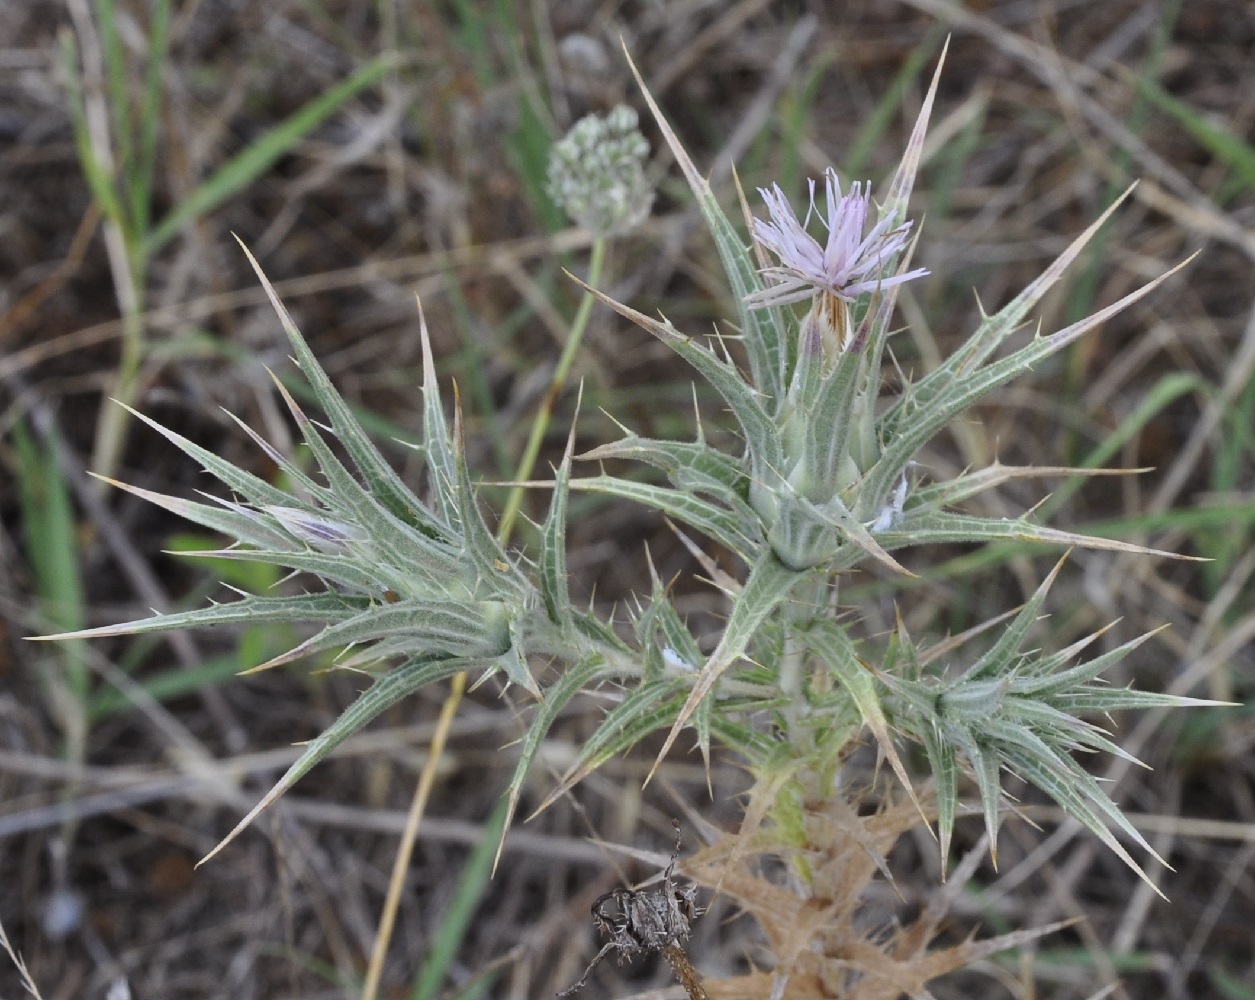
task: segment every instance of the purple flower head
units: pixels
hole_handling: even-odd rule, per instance
[[[780,264],[762,269],[761,274],[770,286],[747,297],[746,304],[753,309],[784,305],[823,295],[849,303],[865,293],[888,288],[930,273],[922,267],[895,276],[883,273],[895,256],[906,248],[912,225],[910,221],[894,227],[894,215],[882,216],[864,238],[863,234],[870,203],[870,187],[855,183],[848,194],[842,195],[836,171],[829,167],[825,175],[828,236],[823,246],[805,230],[815,209],[815,180],[809,180],[810,202],[806,218],[800,221],[779,185],[759,190],[767,206],[770,220],[754,219],[754,234],[758,242],[778,258]]]

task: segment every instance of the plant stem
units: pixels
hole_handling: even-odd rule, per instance
[[[558,397],[561,393],[586,329],[595,299],[586,291],[572,325],[569,336],[550,383],[532,426],[524,452],[514,475],[515,485],[511,490],[502,514],[498,530],[498,539],[504,543],[509,537],[522,504],[524,489],[523,483],[531,477]],[[595,287],[599,283],[605,259],[606,240],[603,236],[593,242],[589,269],[588,284]]]
[[[454,675],[449,696],[445,700],[429,749],[428,755],[406,818],[406,823],[396,855],[365,982],[362,989],[361,1000],[375,1000],[388,947],[394,930],[396,915],[422,817],[433,785],[448,733],[466,687],[466,672]]]

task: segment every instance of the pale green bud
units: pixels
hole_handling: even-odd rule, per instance
[[[563,139],[556,143],[551,152],[548,175],[548,194],[572,220],[598,237],[622,234],[636,228],[647,218],[653,199],[653,189],[645,175],[644,163],[649,151],[648,143],[639,130],[637,113],[630,107],[619,105],[606,116],[588,115],[575,124]]]

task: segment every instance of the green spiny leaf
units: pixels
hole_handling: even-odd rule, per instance
[[[893,529],[879,533],[876,538],[883,547],[890,551],[912,545],[1010,540],[1051,544],[1179,559],[1188,558],[1172,552],[1145,547],[1117,540],[1065,531],[1035,524],[1023,518],[1011,519],[985,518],[950,512],[933,511],[925,513],[913,509],[904,512],[902,519]]]
[[[284,505],[291,502],[292,496],[196,444],[125,404],[119,403],[129,413],[159,433],[185,453],[200,463],[202,467],[238,495],[257,505],[266,504]]]
[[[958,770],[954,746],[942,738],[936,727],[927,723],[921,725],[919,734],[927,755],[934,780],[937,808],[937,825],[943,876],[949,854],[957,806],[957,782]]]
[[[1229,702],[1193,698],[1164,693],[1120,688],[1085,687],[1080,689],[1051,695],[1050,704],[1062,711],[1073,713],[1104,713],[1122,710],[1187,707],[1213,707],[1234,704]]]
[[[235,414],[223,409],[224,413],[243,431],[284,474],[288,480],[307,493],[309,497],[315,498],[324,506],[334,506],[334,497],[327,488],[317,483],[311,478],[294,462],[273,446]],[[270,372],[277,385],[279,380]]]
[[[975,680],[990,676],[1004,676],[1009,672],[1008,667],[1014,663],[1016,654],[1030,629],[1037,620],[1048,592],[1062,568],[1065,558],[1059,560],[1015,618],[985,654],[975,660],[960,678],[960,682]]]
[[[745,297],[763,288],[752,257],[745,252],[743,240],[720,208],[706,180],[697,169],[659,109],[629,55],[629,66],[664,137],[686,177],[713,237],[739,309],[741,325],[755,383],[777,408],[784,398],[784,384],[790,361],[791,346],[780,334],[787,328],[785,311],[778,309],[753,311],[744,307]]]
[[[1163,627],[1137,637],[1068,670],[1047,672],[1036,669],[1029,671],[1033,676],[1017,678],[1013,689],[1017,695],[1051,701],[1058,695],[1083,690],[1109,690],[1082,687],[1088,682],[1093,680],[1110,667],[1121,661],[1144,643],[1162,631]]]
[[[259,547],[272,546],[281,552],[293,546],[292,537],[279,528],[272,518],[266,517],[232,502],[215,498],[218,505],[208,505],[150,491],[108,478],[97,476],[103,481],[165,509],[187,520],[245,543]],[[285,494],[278,494],[287,500],[293,499]]]
[[[275,598],[271,597],[248,596],[240,600],[187,611],[155,615],[150,618],[55,635],[31,637],[39,642],[72,638],[95,638],[228,624],[254,625],[263,623],[314,622],[335,622],[345,620],[373,605],[364,598],[324,593]]]
[[[784,567],[768,547],[753,566],[743,589],[736,595],[734,604],[719,643],[697,677],[686,701],[668,735],[650,773],[650,778],[690,718],[726,670],[743,655],[760,627],[770,614],[786,600],[792,590],[805,575]]]
[[[386,562],[355,545],[356,558],[347,559],[342,556],[313,551],[296,551],[243,548],[191,551],[181,551],[179,555],[190,558],[222,559],[279,566],[313,574],[325,582],[333,581],[360,594],[379,599],[389,590],[400,593],[413,583],[414,575],[404,576]]]
[[[834,369],[826,378],[813,406],[806,415],[803,460],[808,479],[815,485],[815,492],[807,498],[821,503],[848,483],[841,483],[841,475],[849,456],[849,438],[853,429],[852,412],[862,380],[860,376],[864,359],[858,352],[850,350],[839,355]]]
[[[987,343],[980,330],[939,368],[925,377],[889,409],[882,421],[882,438],[888,442],[880,459],[869,473],[867,487],[871,496],[888,495],[888,490],[920,448],[944,426],[994,389],[1021,375],[1154,290],[1189,262],[1190,258],[1107,307],[1055,334],[1034,337],[1027,345],[1007,356],[987,364],[981,364],[1019,324],[1019,318]],[[1082,244],[1105,219],[1111,209],[1077,242]],[[1071,249],[1046,272],[1052,274]],[[1036,298],[1059,277],[1056,272]],[[1046,278],[1044,274],[1030,289]],[[1013,307],[1008,305],[1000,317]],[[1078,254],[1081,247],[1073,244]]]
[[[915,793],[907,773],[893,742],[884,708],[876,688],[874,675],[858,658],[846,630],[836,622],[829,620],[815,620],[807,630],[807,643],[846,690],[856,706],[863,721],[872,732],[881,751],[922,816],[927,817]]]
[[[661,512],[695,529],[748,561],[750,554],[758,549],[759,543],[756,520],[750,524],[743,523],[733,514],[710,501],[686,492],[652,484],[641,483],[610,476],[594,476],[571,480],[570,486],[573,490],[610,495],[636,502]]]
[[[761,401],[762,396],[746,383],[731,361],[717,356],[714,351],[681,333],[667,320],[658,321],[581,283],[585,289],[605,304],[653,335],[692,365],[720,395],[736,417],[747,445],[751,464],[750,475],[764,482],[777,478],[783,460],[781,445],[774,422]]]
[[[991,857],[996,869],[997,865],[997,840],[1000,822],[1000,807],[1003,793],[1000,778],[1001,763],[997,754],[991,751],[987,752],[975,739],[970,736],[961,743],[972,767],[981,800],[985,826],[989,836]]]
[[[543,740],[559,714],[574,697],[607,674],[608,668],[604,658],[596,653],[564,669],[556,682],[545,690],[534,711],[523,739],[518,762],[507,790],[509,801],[507,818],[497,856],[498,860],[504,841],[504,835],[514,814],[522,789]]]
[[[571,606],[567,583],[566,534],[570,476],[575,429],[573,424],[562,461],[556,472],[549,512],[542,529],[541,550],[539,562],[539,578],[541,595],[549,620],[563,630],[570,626]]]
[[[993,316],[986,317],[977,330],[943,365],[914,387],[920,404],[927,405],[957,376],[978,371],[983,364],[1011,334],[1021,327],[1030,312],[1059,280],[1067,269],[1132,192],[1131,185],[1047,267],[1045,271]],[[1151,284],[1157,284],[1164,279],[1162,275]]]
[[[504,606],[498,602],[475,602],[409,599],[398,602],[375,605],[353,617],[335,623],[255,670],[277,666],[325,649],[363,644],[386,638],[393,649],[404,648],[410,655],[445,658],[461,657],[479,662],[499,656],[511,647]]]
[[[1112,834],[1104,815],[1159,861],[1163,862],[1109,799],[1093,778],[1068,757],[1057,757],[1008,748],[1001,751],[1004,764],[1045,792],[1096,836],[1132,870],[1158,893],[1157,888],[1145,872]]]
[[[198,862],[197,867],[204,864],[221,851],[255,820],[257,816],[342,743],[391,706],[426,685],[483,664],[477,660],[419,658],[388,671],[381,676],[349,706],[327,730],[307,744],[301,755],[266,795],[213,850]]]
[[[628,459],[644,462],[662,470],[675,488],[696,492],[705,492],[729,506],[743,505],[741,498],[747,479],[740,462],[700,441],[694,442],[664,441],[629,435],[623,439],[596,448],[579,456],[580,460]]]
[[[1103,469],[1076,467],[1038,466],[1008,466],[996,461],[991,465],[982,469],[964,473],[952,479],[918,486],[912,494],[912,505],[937,509],[954,506],[963,501],[1010,481],[1054,477],[1066,478],[1075,477],[1124,476],[1140,471],[1129,469]]]
[[[641,739],[665,725],[675,717],[684,696],[679,679],[673,676],[643,682],[606,716],[594,734],[586,741],[576,761],[564,776],[556,789],[550,793],[531,815],[537,815],[568,790],[607,761],[629,749]]]
[[[279,390],[293,415],[305,440],[330,486],[329,496],[334,498],[335,510],[347,520],[367,531],[382,558],[396,560],[445,592],[451,592],[460,585],[465,593],[464,568],[458,555],[444,543],[391,513],[370,494],[338,459],[314,423],[303,411],[292,396],[280,385]]]
[[[457,459],[454,443],[442,405],[428,331],[420,303],[420,336],[423,365],[423,413],[424,447],[428,460],[430,488],[435,497],[436,505],[442,519],[447,523],[455,523],[459,515],[456,492],[457,475],[456,470]]]
[[[481,584],[491,581],[487,589],[497,595],[507,588],[522,602],[531,594],[532,589],[485,523],[477,503],[476,494],[465,460],[460,408],[456,408],[454,429],[456,494],[458,517],[463,533],[464,552],[474,562]]]
[[[526,658],[522,623],[516,613],[509,613],[508,622],[508,632],[509,640],[507,648],[496,658],[495,667],[505,673],[509,682],[518,685],[526,690],[538,701],[542,694],[536,681],[532,674]]]

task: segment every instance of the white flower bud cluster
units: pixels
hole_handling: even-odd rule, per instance
[[[647,218],[653,201],[653,190],[645,175],[644,163],[649,151],[648,143],[639,130],[637,112],[628,106],[620,105],[604,116],[593,114],[582,118],[552,149],[548,175],[548,192],[556,204],[563,208],[572,220],[598,237],[622,234],[635,229]]]

